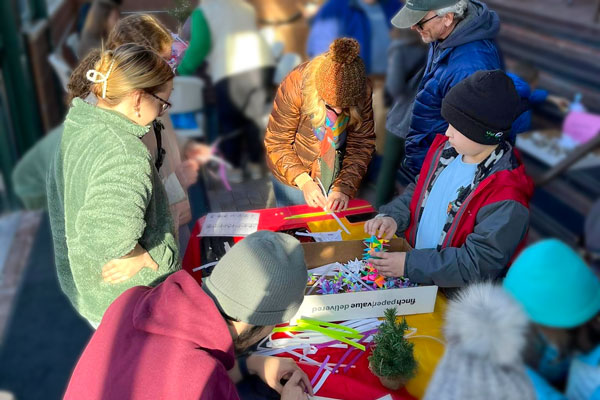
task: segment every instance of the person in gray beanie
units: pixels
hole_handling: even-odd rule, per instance
[[[135,287],[123,292],[108,309],[75,368],[65,395],[64,399],[144,399],[153,398],[172,399],[237,400],[243,397],[245,387],[238,392],[236,385],[245,377],[263,382],[260,390],[285,400],[306,399],[312,390],[308,376],[290,359],[252,355],[246,356],[245,351],[270,333],[275,325],[289,321],[298,310],[303,300],[307,277],[303,250],[298,240],[288,235],[261,230],[250,235],[238,243],[222,258],[201,287],[187,271],[177,271],[156,287]],[[257,394],[250,387],[250,394]],[[264,383],[273,389],[264,388]]]
[[[502,287],[489,283],[480,283],[464,288],[448,305],[444,330],[446,341],[446,350],[431,380],[426,392],[424,400],[513,400],[536,400],[532,383],[526,373],[525,365],[522,359],[522,352],[527,341],[528,319],[521,307]]]

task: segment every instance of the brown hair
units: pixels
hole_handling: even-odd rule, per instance
[[[157,52],[162,52],[169,48],[172,44],[172,38],[167,28],[154,17],[146,14],[134,14],[121,19],[110,33],[106,45],[106,49],[113,50],[122,45],[128,43],[133,43],[149,47]],[[72,72],[69,82],[67,86],[68,91],[67,100],[69,105],[75,97],[85,98],[89,95],[92,82],[86,78],[87,71],[94,68],[102,53],[101,49],[93,49],[87,55]]]
[[[100,77],[106,77],[106,82],[99,81],[91,82],[90,90],[95,96],[112,105],[118,104],[122,99],[134,90],[141,90],[153,94],[161,90],[164,84],[173,79],[174,74],[168,63],[154,51],[147,47],[134,44],[125,44],[114,50],[106,50],[100,54],[100,58],[96,63],[93,70]]]

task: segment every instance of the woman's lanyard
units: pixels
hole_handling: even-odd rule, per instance
[[[161,121],[157,120],[153,120],[153,131],[154,129],[157,145],[157,157],[155,162],[155,166],[158,172],[159,171],[164,161],[165,156],[166,152],[162,147],[162,130],[165,128]]]

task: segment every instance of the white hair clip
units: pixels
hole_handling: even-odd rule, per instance
[[[103,83],[102,90],[102,99],[104,99],[106,95],[107,81],[113,68],[114,64],[114,59],[110,65],[108,70],[106,74],[101,73],[101,72],[94,69],[88,70],[86,74],[86,78],[90,81],[94,83]]]

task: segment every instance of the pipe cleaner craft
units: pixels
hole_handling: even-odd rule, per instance
[[[377,257],[373,255],[377,252],[386,252],[389,240],[379,239],[374,235],[364,240],[365,248],[362,260],[356,259],[345,264],[338,263],[332,264],[331,268],[321,275],[320,277],[316,274],[310,274],[308,278],[307,287],[307,295],[311,294],[315,290],[320,294],[331,294],[355,292],[373,290],[413,287],[417,285],[402,277],[398,278],[387,278],[381,275],[373,266],[369,260]]]
[[[304,318],[297,321],[297,326],[279,326],[274,329],[272,334],[263,339],[257,346],[255,354],[266,356],[276,356],[291,355],[300,363],[310,364],[319,367],[311,381],[315,395],[330,375],[338,373],[347,373],[361,357],[369,353],[374,341],[375,334],[379,331],[383,321],[373,318],[352,320],[339,323],[331,323],[309,318]],[[316,361],[312,356],[318,355],[319,351],[328,348],[342,348],[346,350],[337,362],[330,363],[331,358],[328,354],[322,362]],[[403,338],[428,338],[442,343],[438,338],[424,335],[416,335],[416,328],[405,327],[403,334]]]

